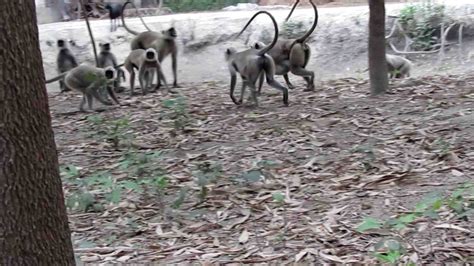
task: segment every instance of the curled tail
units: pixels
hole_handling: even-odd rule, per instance
[[[314,11],[315,17],[312,27],[301,37],[295,40],[292,44],[290,49],[297,43],[304,43],[312,33],[313,33],[316,28],[318,21],[319,15],[318,17],[318,13],[317,6],[312,2],[314,1],[310,0],[309,1],[312,6]],[[292,10],[287,18],[288,20],[296,6],[299,1],[300,0],[297,0]]]
[[[287,22],[296,8],[300,1],[301,0],[296,0],[296,1],[293,6],[290,12],[285,20],[285,22]]]
[[[277,23],[273,16],[268,12],[266,11],[260,11],[256,13],[252,16],[252,17],[247,23],[237,36],[238,37],[242,34],[251,23],[257,16],[261,14],[265,14],[269,16],[272,21],[275,31],[274,37],[272,42],[270,44],[258,51],[258,55],[262,56],[263,55],[271,49],[276,43],[278,39],[279,32]]]
[[[122,9],[122,17],[121,15],[122,23],[123,25],[128,32],[134,35],[138,35],[140,33],[138,32],[133,30],[128,27],[125,22],[124,16],[124,12],[128,4],[131,4],[132,6],[136,11],[137,15],[140,19],[142,23],[148,31],[152,31],[147,25],[140,14],[138,9],[135,5],[134,3],[129,0],[127,0],[123,6]],[[159,9],[161,9],[162,1],[163,0],[159,0]]]

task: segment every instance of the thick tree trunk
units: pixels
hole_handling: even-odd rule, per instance
[[[369,0],[370,15],[369,22],[369,42],[368,46],[369,56],[369,71],[370,75],[371,91],[373,95],[384,94],[388,88],[388,70],[385,55],[385,11],[384,0]]]
[[[23,0],[19,1],[3,1],[0,10],[0,154],[0,265],[74,265],[74,258],[58,166],[58,161],[51,122],[38,37],[34,0]]]

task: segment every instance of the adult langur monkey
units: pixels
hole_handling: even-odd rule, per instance
[[[278,38],[278,26],[273,16],[268,11],[259,11],[251,18],[247,24],[248,26],[259,14],[267,14],[271,19],[274,26],[275,32],[273,41],[268,45],[259,50],[251,48],[240,52],[237,52],[235,48],[229,48],[226,50],[225,57],[231,77],[231,82],[230,97],[235,104],[239,105],[243,102],[243,98],[246,86],[249,86],[251,90],[251,95],[256,107],[258,103],[256,87],[256,82],[260,74],[265,75],[268,84],[273,87],[283,92],[283,101],[286,106],[288,106],[288,89],[275,80],[274,81],[275,65],[272,57],[266,54],[276,43]],[[242,84],[240,100],[238,102],[234,96],[234,92],[236,84],[236,76],[238,72],[242,79]]]
[[[156,50],[158,54],[158,59],[161,64],[165,57],[171,54],[173,75],[174,78],[173,87],[179,87],[177,81],[177,47],[175,39],[176,39],[177,35],[176,31],[174,27],[159,32],[155,31],[151,31],[147,26],[148,31],[142,32],[140,33],[131,29],[126,25],[123,14],[122,16],[122,23],[126,30],[130,33],[136,36],[131,42],[131,50],[141,49],[145,50],[149,48],[152,48]],[[122,15],[125,9],[128,4],[130,4],[136,8],[134,4],[129,0],[123,5]],[[158,75],[158,81],[157,88],[161,87],[161,81]],[[137,15],[142,19],[142,23],[146,26],[146,25],[138,12],[137,11]],[[159,0],[159,5],[161,8],[162,0]]]
[[[316,6],[312,0],[308,0],[314,9],[315,18],[311,28],[301,37],[296,39],[288,39],[280,38],[272,49],[267,53],[275,60],[276,70],[276,75],[283,75],[285,81],[290,89],[293,89],[294,87],[289,80],[288,75],[289,72],[304,78],[307,84],[305,91],[311,91],[315,89],[314,81],[315,75],[313,71],[305,69],[309,61],[311,51],[310,47],[307,43],[307,41],[316,28],[318,21],[318,11]],[[301,0],[296,0],[296,1],[284,22],[288,21],[300,1]],[[261,42],[256,42],[252,47],[256,49],[261,49],[265,45]],[[260,93],[263,82],[263,75],[260,77],[258,93]],[[249,25],[247,24],[243,30]]]

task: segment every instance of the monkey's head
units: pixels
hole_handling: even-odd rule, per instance
[[[173,27],[170,28],[166,30],[161,31],[161,32],[165,37],[166,38],[170,39],[178,37],[177,36],[177,32],[175,28]]]
[[[237,52],[235,48],[229,48],[227,49],[226,50],[225,55],[225,59],[228,61],[231,57],[233,55]]]
[[[111,43],[103,43],[105,44],[99,43],[100,48],[102,52],[110,52],[111,49],[110,44]]]
[[[66,43],[65,42],[63,39],[58,39],[57,42],[57,47],[60,48],[64,48]]]
[[[152,48],[150,48],[145,51],[145,59],[148,61],[153,61],[157,60],[157,57],[156,50]]]
[[[113,81],[115,78],[116,72],[114,68],[109,66],[104,69],[104,73],[107,80],[108,81]]]

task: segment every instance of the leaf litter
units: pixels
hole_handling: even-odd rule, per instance
[[[179,262],[222,263],[253,263],[257,264],[307,262],[342,263],[375,263],[371,247],[382,237],[393,233],[376,228],[360,234],[356,229],[365,217],[389,218],[413,208],[423,196],[433,191],[450,192],[461,184],[472,181],[474,170],[474,75],[447,75],[395,81],[388,95],[370,98],[367,80],[345,79],[326,81],[316,92],[302,92],[303,83],[290,92],[290,107],[282,107],[280,94],[265,87],[260,98],[260,107],[236,106],[229,100],[227,84],[191,84],[179,90],[179,95],[156,93],[131,98],[121,94],[122,106],[91,114],[72,112],[81,98],[74,93],[62,94],[50,98],[53,123],[60,161],[66,198],[87,191],[88,201],[85,209],[69,208],[69,217],[76,254],[82,261],[92,263]],[[472,213],[467,220],[457,219],[447,211],[442,213],[439,221],[419,221],[420,229],[408,228],[409,244],[407,255],[417,263],[466,262],[474,257]],[[105,123],[128,118],[129,127],[112,136],[96,137]],[[120,145],[113,145],[114,136],[121,141]],[[422,230],[432,223],[431,229]],[[92,122],[99,117],[101,122]]]

